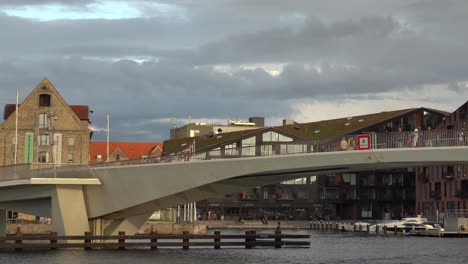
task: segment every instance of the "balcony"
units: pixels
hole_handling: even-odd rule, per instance
[[[421,175],[420,179],[421,181],[421,183],[429,183],[429,176],[427,175]]]
[[[440,200],[441,198],[441,192],[439,191],[431,191],[430,194],[430,198],[437,200]]]
[[[442,177],[444,179],[442,180],[449,181],[453,181],[454,180],[454,176],[452,175],[446,175]]]
[[[459,189],[458,191],[457,189],[456,197],[463,199],[467,199],[468,197],[468,189]]]

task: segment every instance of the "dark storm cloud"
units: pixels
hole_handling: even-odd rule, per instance
[[[378,1],[346,1],[339,4],[322,1],[237,0],[197,1],[158,1],[178,7],[181,13],[169,16],[123,19],[59,20],[43,22],[0,14],[0,99],[11,103],[18,88],[24,97],[46,75],[70,104],[89,104],[94,111],[92,118],[94,126],[104,127],[106,113],[111,112],[112,140],[161,140],[168,137],[171,117],[183,118],[187,117],[215,119],[246,118],[250,116],[287,117],[291,112],[291,101],[322,98],[332,101],[345,97],[354,98],[369,98],[368,94],[409,89],[419,89],[425,85],[449,84],[448,90],[460,92],[467,88],[459,82],[465,81],[468,72],[467,28],[468,18],[462,14],[468,7],[465,1]],[[273,76],[260,66],[256,68],[251,65],[278,64],[284,65],[283,73]],[[61,1],[67,5],[83,9],[90,1]],[[13,4],[19,1],[2,1],[0,7]],[[144,7],[144,3],[153,1],[130,1]],[[144,59],[144,63],[137,63],[131,58]],[[94,136],[102,141],[103,135],[98,132]],[[19,7],[34,1],[22,1]],[[45,0],[36,3],[59,3]]]

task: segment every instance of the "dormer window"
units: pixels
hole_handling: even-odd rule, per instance
[[[48,94],[40,94],[39,97],[39,106],[44,107],[49,107],[50,105],[50,95]]]

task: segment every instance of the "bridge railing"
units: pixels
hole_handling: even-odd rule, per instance
[[[225,158],[248,157],[262,156],[285,155],[306,153],[319,152],[359,151],[358,135],[347,135],[336,137],[312,140],[287,142],[265,142],[261,145],[247,146],[239,146],[228,148],[217,148],[204,152],[191,154],[190,159],[210,159]],[[434,130],[430,131],[412,131],[398,132],[376,133],[367,133],[370,137],[370,145],[371,149],[387,149],[410,148],[441,147],[445,147],[468,146],[467,141],[464,134],[464,130]]]
[[[94,178],[96,177],[94,173],[88,165],[76,165],[64,164],[42,163],[34,163],[32,164],[24,164],[12,165],[0,167],[0,181],[6,181],[27,179],[36,178]]]
[[[358,135],[346,135],[344,136],[311,140],[282,142],[265,142],[259,145],[248,143],[251,145],[241,145],[237,144],[236,147],[220,147],[206,151],[191,153],[181,153],[158,157],[149,157],[142,159],[107,162],[85,165],[54,164],[46,163],[24,164],[0,167],[0,181],[20,179],[26,179],[35,177],[84,178],[95,177],[94,173],[94,169],[101,167],[164,163],[185,162],[199,160],[222,159],[282,155],[288,155],[318,152],[358,151],[359,147],[358,140]],[[430,131],[412,131],[377,133],[367,133],[370,137],[370,143],[371,149],[423,148],[428,147],[444,147],[467,146],[467,141],[464,130],[432,130]]]

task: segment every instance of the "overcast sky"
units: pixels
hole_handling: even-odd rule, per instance
[[[106,112],[111,114],[111,141],[161,141],[168,138],[174,117],[179,127],[186,124],[190,115],[193,121],[205,121],[226,124],[228,119],[247,119],[251,116],[264,116],[268,125],[280,125],[283,118],[306,122],[412,107],[426,107],[452,111],[468,100],[468,0],[394,0],[390,1],[360,0],[335,1],[309,0],[131,0],[127,1],[73,0],[0,0],[0,104],[14,103],[17,88],[23,100],[44,77],[48,77],[69,104],[88,104],[94,111],[91,117],[95,141],[105,140]]]

